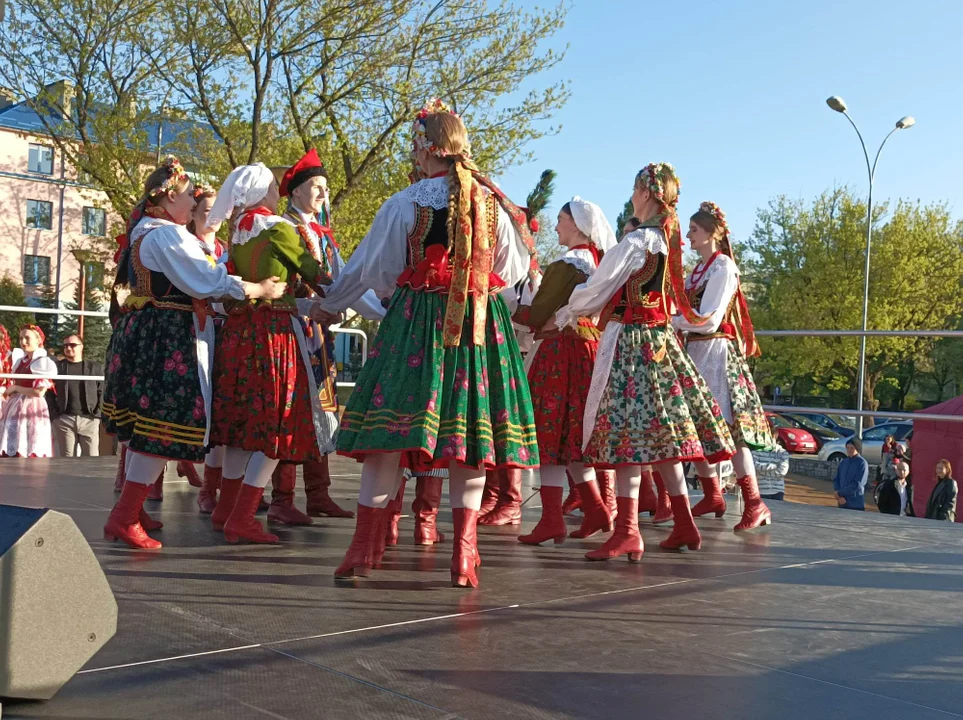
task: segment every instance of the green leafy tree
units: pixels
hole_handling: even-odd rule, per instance
[[[0,279],[0,305],[20,307],[27,306],[22,284],[18,282],[5,273]],[[6,328],[11,338],[11,342],[16,346],[16,337],[19,327],[25,324],[34,324],[37,318],[31,313],[24,313],[5,311],[0,313],[0,324]]]
[[[542,268],[561,257],[564,249],[558,244],[554,226],[553,218],[548,214],[547,210],[554,192],[554,181],[557,175],[554,170],[548,169],[543,171],[536,185],[526,198],[526,205],[530,216],[536,219],[538,229],[534,234],[537,255]]]
[[[748,283],[752,284],[754,322],[760,329],[857,329],[861,324],[866,205],[845,188],[824,193],[810,204],[778,197],[758,213],[757,222],[742,260]],[[869,329],[948,329],[957,327],[963,308],[960,279],[963,274],[963,227],[953,223],[945,204],[922,206],[899,201],[892,210],[884,203],[874,209],[874,234],[870,289]],[[763,340],[764,359],[756,366],[761,376],[779,384],[791,384],[795,378],[811,378],[824,392],[843,391],[854,405],[857,385],[858,338],[805,338]],[[932,351],[933,340],[912,338],[870,338],[867,343],[864,407],[877,410],[887,387],[896,387],[904,400],[919,374],[919,361]],[[898,404],[901,398],[889,392],[892,401]]]
[[[617,236],[621,237],[623,228],[626,222],[634,216],[634,209],[630,198],[625,204],[622,210],[616,219],[616,223],[614,229]]]

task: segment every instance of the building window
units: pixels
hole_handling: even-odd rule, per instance
[[[28,228],[43,229],[49,230],[52,229],[52,202],[36,200],[27,200],[27,209],[26,224]]]
[[[50,258],[46,256],[24,255],[24,263],[23,276],[25,285],[38,286],[50,285]]]
[[[104,283],[105,273],[105,268],[103,263],[90,261],[85,264],[86,281],[88,286],[95,289],[102,288]]]
[[[91,236],[104,237],[106,234],[106,213],[104,209],[91,207],[83,207],[82,230],[83,234]]]
[[[29,144],[28,166],[29,172],[49,175],[53,175],[53,149],[47,146],[35,144]]]

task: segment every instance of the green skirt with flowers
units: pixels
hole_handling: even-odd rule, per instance
[[[586,464],[604,467],[655,464],[668,461],[699,461],[718,462],[732,457],[735,447],[721,410],[704,380],[670,328],[663,326],[650,327],[628,324],[622,328],[617,340],[607,381],[601,390],[593,428],[584,455]],[[600,345],[599,358],[603,357],[607,340],[604,334]],[[590,406],[593,392],[602,378],[593,377]],[[604,371],[603,360],[597,360],[596,373]]]
[[[475,346],[471,334],[473,312],[469,302],[460,346],[446,349],[443,344],[443,323],[447,306],[447,295],[403,287],[396,290],[344,412],[337,442],[338,453],[360,459],[371,453],[407,452],[408,464],[418,467],[446,467],[452,462],[475,468],[531,468],[539,465],[534,415],[526,375],[506,304],[497,294],[489,299],[486,326],[487,345]]]

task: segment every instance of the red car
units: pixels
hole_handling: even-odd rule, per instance
[[[797,453],[814,454],[818,452],[818,445],[814,437],[809,431],[800,428],[788,419],[776,414],[767,412],[766,416],[771,428],[777,439],[778,444],[791,453]]]

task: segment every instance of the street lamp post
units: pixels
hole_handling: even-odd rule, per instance
[[[872,234],[873,189],[876,167],[882,150],[887,141],[896,131],[912,127],[915,123],[915,119],[909,115],[901,118],[883,140],[871,165],[866,146],[858,127],[847,111],[847,105],[840,96],[832,96],[825,101],[831,109],[844,115],[852,125],[861,143],[868,173],[869,185],[867,208],[866,239],[864,273],[864,293],[862,309],[862,324],[861,328],[864,333],[867,329],[868,319],[870,262]],[[860,350],[859,355],[857,411],[863,411],[866,353],[866,334],[860,337]],[[857,415],[856,437],[862,439],[863,429],[863,415]]]

